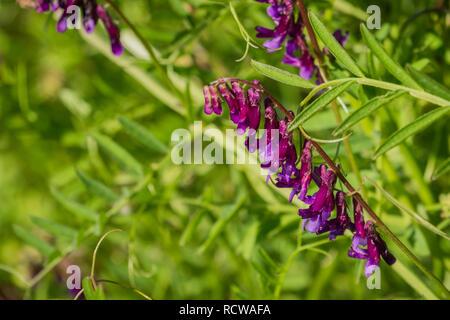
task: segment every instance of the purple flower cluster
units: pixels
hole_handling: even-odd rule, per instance
[[[334,171],[323,164],[317,167],[313,167],[312,159],[313,145],[308,139],[304,143],[300,159],[300,169],[297,168],[298,154],[292,139],[292,133],[287,130],[289,123],[289,118],[279,120],[273,103],[267,96],[264,100],[264,111],[261,112],[262,88],[257,80],[247,84],[251,87],[247,90],[241,85],[241,80],[231,80],[230,85],[224,80],[219,79],[214,85],[204,86],[203,90],[205,98],[205,113],[209,115],[213,113],[222,115],[221,96],[228,106],[232,122],[237,125],[237,133],[242,135],[248,132],[245,144],[250,153],[258,150],[262,168],[269,169],[268,182],[272,174],[276,174],[275,185],[280,188],[291,188],[290,201],[295,197],[309,205],[307,209],[299,209],[298,213],[303,219],[303,228],[309,232],[319,234],[329,232],[329,239],[333,240],[348,230],[354,233],[352,244],[348,253],[350,257],[367,260],[365,268],[365,273],[368,278],[379,264],[380,256],[391,266],[395,261],[394,255],[390,254],[385,243],[376,230],[372,220],[365,223],[360,204],[354,200],[353,204],[354,214],[354,223],[349,216],[344,192],[340,191],[335,192],[335,184],[337,179]],[[255,137],[260,124],[261,113],[264,115],[264,131],[260,138]],[[308,189],[312,180],[318,185],[318,192],[308,196]],[[331,218],[333,209],[337,209],[335,217]]]
[[[257,32],[257,37],[262,38],[269,38],[263,43],[270,53],[280,48],[286,40],[284,57],[281,61],[286,64],[299,68],[300,76],[308,80],[316,73],[318,83],[323,82],[317,67],[314,63],[314,59],[306,42],[303,31],[304,23],[299,14],[296,19],[294,9],[294,0],[256,0],[256,1],[271,4],[267,9],[267,13],[276,25],[274,29],[270,29],[259,26],[255,28]],[[333,34],[340,44],[344,45],[348,38],[349,32],[342,34],[341,30],[336,30]],[[325,53],[329,53],[325,47]],[[297,51],[300,55],[295,55]]]
[[[56,28],[58,32],[62,33],[67,30],[67,24],[73,13],[71,9],[72,6],[76,6],[81,9],[82,15],[83,15],[82,22],[84,28],[87,33],[92,33],[99,19],[102,21],[109,35],[113,54],[117,55],[121,55],[123,51],[123,47],[120,38],[120,31],[113,21],[111,17],[102,5],[98,5],[96,0],[37,0],[36,11],[40,13],[62,9],[62,13],[57,24]]]

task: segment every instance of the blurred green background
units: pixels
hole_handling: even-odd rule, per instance
[[[11,0],[1,0],[0,5],[0,299],[71,299],[66,284],[66,266],[74,264],[81,267],[83,277],[89,275],[95,246],[103,233],[116,228],[123,229],[107,237],[98,249],[95,277],[124,284],[103,283],[106,299],[143,299],[125,286],[135,287],[154,299],[403,299],[433,298],[434,286],[389,242],[399,261],[394,269],[381,262],[381,290],[368,290],[361,261],[346,257],[351,240],[344,237],[332,243],[299,230],[298,204],[289,204],[286,190],[277,190],[267,183],[255,165],[175,165],[170,161],[171,135],[176,128],[192,128],[194,120],[203,120],[203,127],[212,124],[222,130],[233,127],[228,118],[203,115],[202,85],[221,77],[257,79],[289,109],[296,111],[298,102],[308,92],[265,79],[250,67],[250,58],[294,72],[295,68],[281,64],[282,52],[270,53],[260,48],[250,48],[244,61],[236,62],[244,53],[246,45],[226,1],[182,0],[140,0],[115,2],[151,45],[183,98],[171,92],[132,31],[109,10],[118,23],[126,50],[121,57],[111,56],[105,28],[98,26],[90,37],[73,29],[61,35],[55,31],[56,18],[51,14],[42,14],[23,8]],[[370,158],[382,139],[433,107],[405,95],[357,127],[350,140],[361,173],[374,179],[395,197],[445,231],[449,233],[450,198],[448,173],[432,181],[433,172],[448,158],[449,138],[447,117],[374,162]],[[411,64],[446,86],[450,85],[449,13],[447,1],[306,1],[306,5],[319,15],[330,30],[350,30],[350,37],[346,47],[361,65],[367,66],[367,49],[361,38],[359,26],[369,5],[376,4],[381,8],[382,28],[375,33],[388,52],[402,65]],[[437,277],[450,287],[450,243],[419,226],[390,203],[367,180],[363,191],[369,203],[385,222]],[[255,25],[272,27],[272,22],[265,12],[267,5],[250,1],[232,1],[241,22],[253,38]],[[336,125],[332,112],[328,109],[307,123],[306,128],[316,137],[328,139]],[[146,146],[133,137],[119,120],[119,116],[133,119],[163,144]],[[328,143],[324,148],[332,156],[336,154],[351,183],[359,185],[349,167],[344,148]],[[349,108],[358,108],[362,102],[356,89],[344,98]],[[86,188],[86,179],[100,181],[115,193],[101,194],[96,187]],[[396,82],[377,62],[375,77]],[[313,249],[295,252],[299,245],[317,244]],[[342,71],[335,67],[331,72],[334,78],[342,77]],[[129,156],[124,164],[119,159],[124,149]],[[366,90],[369,97],[381,92]]]

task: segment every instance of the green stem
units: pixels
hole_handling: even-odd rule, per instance
[[[323,53],[320,49],[313,29],[308,16],[307,10],[302,0],[297,0],[297,4],[302,20],[305,24],[309,37],[312,46],[319,63],[319,70],[321,74],[324,81],[327,82],[329,78],[328,71],[324,62],[324,57]],[[362,184],[362,180],[360,172],[358,167],[349,141],[345,140],[343,141],[346,151],[347,157],[350,163],[350,165],[359,183]],[[341,125],[342,119],[339,113],[339,109],[334,101],[332,103],[332,109],[338,125]],[[345,136],[345,131],[342,135]]]
[[[286,263],[283,267],[277,282],[274,292],[274,298],[277,299],[279,298],[284,281],[286,275],[288,270],[289,270],[290,266],[297,255],[301,252],[305,250],[313,248],[329,242],[328,238],[313,243],[296,248],[296,249],[289,257]]]
[[[417,90],[405,86],[383,81],[373,79],[369,78],[341,78],[343,79],[332,80],[321,84],[315,87],[310,92],[301,103],[300,106],[304,106],[308,102],[314,97],[316,93],[328,87],[334,86],[349,81],[353,81],[360,84],[365,85],[376,87],[392,91],[399,90],[403,90],[407,92],[412,96],[440,106],[450,106],[450,101],[431,94],[427,92]]]

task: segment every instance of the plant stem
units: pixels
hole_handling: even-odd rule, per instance
[[[159,71],[164,80],[169,87],[178,97],[181,104],[185,98],[183,94],[177,89],[169,77],[167,71],[161,63],[155,53],[153,49],[146,40],[139,32],[136,28],[121,11],[111,0],[104,0],[116,13],[123,21],[132,31],[142,44],[150,56],[156,67]]]
[[[315,54],[319,62],[319,66],[320,72],[324,81],[327,82],[329,79],[329,75],[325,64],[323,52],[320,49],[307,13],[307,10],[302,0],[297,0],[297,4],[299,8],[300,15],[306,27],[309,37],[312,46]],[[362,180],[360,172],[358,167],[349,140],[344,140],[343,142],[346,150],[347,156],[351,166],[352,170],[356,176],[358,182],[362,185]],[[339,113],[339,109],[334,101],[332,103],[332,109],[338,125],[341,125],[342,119]],[[345,132],[342,134],[345,135]]]
[[[349,81],[353,81],[359,84],[366,85],[383,89],[392,91],[399,90],[403,90],[407,92],[412,96],[440,106],[450,106],[450,101],[431,94],[427,92],[423,91],[416,90],[405,86],[383,81],[373,79],[369,78],[342,78],[340,79],[332,80],[323,83],[315,87],[310,92],[301,103],[300,106],[304,106],[307,102],[313,98],[316,93],[326,88],[334,86]]]

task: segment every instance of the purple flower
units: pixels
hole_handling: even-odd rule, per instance
[[[110,38],[111,45],[112,51],[114,55],[121,55],[123,51],[123,47],[121,42],[120,41],[120,32],[118,28],[114,23],[112,19],[105,9],[100,5],[98,5],[96,10],[98,17],[102,20],[105,27],[106,28]]]
[[[56,28],[58,32],[63,33],[67,30],[67,19],[69,16],[68,8],[73,5],[74,5],[75,1],[76,0],[68,0],[64,3],[60,3],[60,8],[64,9],[63,10],[63,12],[58,22],[57,21],[57,26]]]
[[[203,89],[203,93],[205,100],[204,112],[209,115],[212,114],[213,111],[211,99],[209,88],[209,86],[204,86]]]
[[[341,191],[336,192],[336,218],[328,220],[326,224],[320,227],[316,234],[321,234],[325,232],[330,232],[329,237],[330,240],[335,240],[336,236],[343,235],[346,229],[354,230],[354,227],[347,212],[347,206],[345,200],[345,194]]]
[[[334,200],[333,191],[336,180],[336,177],[332,169],[328,169],[326,165],[320,165],[320,173],[321,183],[318,191],[312,196],[306,196],[304,202],[310,204],[310,207],[306,209],[299,209],[298,214],[305,219],[303,223],[304,228],[309,232],[314,233],[318,231],[320,227],[326,223],[335,205]]]
[[[277,115],[275,109],[273,108],[271,100],[269,98],[265,98],[264,102],[265,108],[265,114],[264,135],[260,138],[259,145],[260,148],[259,153],[262,162],[261,167],[264,168],[269,169],[268,180],[271,173],[277,172],[279,167],[278,150],[278,135],[274,136],[272,135],[278,132],[279,127],[279,123]]]
[[[46,12],[50,10],[52,0],[38,0],[37,3],[36,11],[40,13]]]
[[[96,0],[90,0],[92,1],[87,1],[83,7],[82,5],[83,17],[83,24],[85,31],[89,34],[93,32],[98,20],[98,16],[96,10],[97,4]]]
[[[257,150],[258,146],[256,135],[257,131],[259,127],[261,115],[261,109],[260,105],[261,99],[261,94],[259,90],[252,88],[250,88],[247,93],[250,106],[249,108],[248,115],[246,122],[249,128],[248,135],[247,140],[246,138],[245,144],[249,152],[253,153]],[[252,82],[257,85],[260,83],[256,80]]]
[[[260,114],[261,110],[260,106],[261,98],[261,91],[252,87],[245,92],[238,82],[231,82],[231,89],[227,84],[222,83],[217,86],[204,86],[203,91],[205,99],[205,103],[204,110],[207,115],[214,113],[221,115],[222,113],[220,93],[229,107],[231,120],[237,125],[237,134],[244,134],[248,129],[248,136],[245,143],[249,152],[255,152],[259,144],[256,135],[260,122]],[[255,80],[254,79],[253,84],[259,87],[259,81]]]
[[[351,248],[349,252],[349,256],[361,259],[367,259],[367,253],[362,247],[367,246],[367,239],[365,229],[364,217],[363,217],[361,205],[353,198],[354,218],[355,233],[352,240],[352,244]]]
[[[314,63],[314,60],[305,42],[303,34],[299,34],[294,38],[287,41],[286,46],[286,50],[284,54],[285,58],[281,60],[283,63],[291,65],[300,69],[300,76],[304,78],[309,80],[312,76],[314,72],[317,68]],[[302,56],[298,58],[294,52],[300,49]]]
[[[245,133],[248,126],[248,117],[250,106],[248,98],[243,89],[237,82],[234,82],[230,85],[232,85],[232,89],[238,105],[239,109],[239,113],[237,133],[241,135]]]
[[[300,193],[298,197],[302,201],[305,199],[312,176],[312,145],[309,140],[305,140],[304,149],[303,147],[301,158],[300,179],[299,184],[294,186],[294,190],[293,191],[295,195]]]
[[[216,87],[214,86],[204,86],[203,88],[203,92],[205,99],[205,101],[204,112],[209,115],[213,113],[213,112],[217,114],[217,115],[221,115],[222,114],[222,110],[220,97]]]
[[[287,119],[280,121],[279,125],[280,131],[279,152],[279,163],[281,164],[282,170],[278,175],[277,181],[277,185],[280,183],[286,185],[290,185],[292,180],[298,175],[298,169],[296,168],[297,154],[296,149],[293,143],[292,138],[292,133],[287,130],[289,123]]]
[[[305,36],[303,32],[304,24],[300,15],[296,18],[294,12],[294,0],[257,0],[255,1],[271,4],[267,9],[268,16],[271,17],[276,26],[273,30],[260,26],[254,27],[257,32],[256,37],[261,38],[269,38],[263,44],[269,52],[273,52],[281,47],[287,38],[286,49],[284,53],[284,57],[281,61],[286,64],[299,68],[300,76],[309,80],[315,73],[317,77],[316,83],[323,83],[318,67],[314,64],[314,60],[305,40]],[[346,43],[349,34],[348,30],[344,35],[339,29],[332,34],[342,46]],[[326,47],[323,52],[328,53]]]
[[[301,166],[299,171],[297,171],[296,177],[287,182],[278,181],[277,186],[280,187],[291,187],[292,189],[290,196],[289,201],[292,202],[293,197],[299,194],[298,199],[304,200],[310,184],[312,176],[312,145],[310,141],[306,139],[302,152],[300,162],[301,162]]]
[[[340,29],[337,29],[333,34],[333,35],[337,41],[342,45],[340,46],[344,46],[347,41],[347,40],[349,36],[349,31],[346,31],[345,36]]]
[[[354,217],[355,229],[356,231],[352,241],[352,245],[348,253],[350,257],[367,260],[365,267],[365,273],[366,277],[369,277],[379,265],[380,255],[381,255],[388,265],[392,265],[397,259],[388,251],[386,243],[382,240],[378,232],[376,231],[375,226],[371,220],[364,223],[364,219],[362,213],[362,209],[358,202],[354,199],[353,201],[354,207]]]
[[[374,223],[371,221],[367,221],[366,226],[366,232],[368,236],[369,239],[372,239],[376,247],[378,252],[388,265],[393,265],[391,264],[395,263],[396,259],[389,251],[385,242],[381,237],[377,231],[376,231]],[[369,255],[370,257],[370,253],[369,251]]]
[[[120,41],[120,32],[117,26],[113,22],[111,17],[101,5],[97,5],[97,0],[37,0],[36,9],[37,12],[42,13],[51,10],[55,11],[62,8],[62,13],[57,23],[56,28],[57,32],[64,33],[67,29],[68,25],[67,24],[68,20],[71,16],[72,11],[68,11],[69,7],[75,5],[81,8],[83,17],[82,19],[83,27],[87,33],[92,33],[94,30],[99,18],[103,21],[109,35],[111,43],[111,47],[113,54],[118,55],[122,54],[123,50],[122,44]]]
[[[271,52],[281,48],[282,43],[284,42],[287,36],[294,21],[294,17],[293,13],[294,9],[292,1],[288,0],[282,1],[275,1],[265,2],[273,4],[267,9],[267,14],[272,18],[276,26],[273,30],[262,27],[255,27],[256,31],[258,32],[256,36],[260,38],[272,38],[264,42],[264,46]]]
[[[218,86],[219,91],[229,107],[230,111],[230,117],[233,123],[238,124],[239,122],[239,107],[236,99],[234,95],[228,85],[224,83],[223,83]]]

